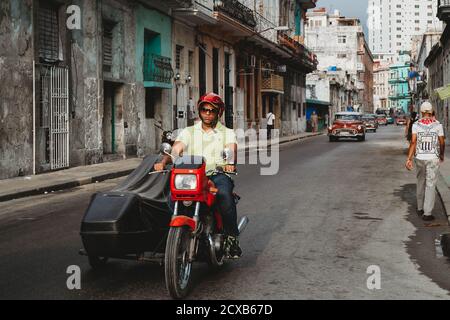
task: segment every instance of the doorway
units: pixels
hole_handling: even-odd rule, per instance
[[[103,154],[105,155],[124,154],[124,146],[123,139],[124,135],[123,114],[123,87],[121,84],[107,81],[104,81],[104,95],[102,127],[103,147]]]

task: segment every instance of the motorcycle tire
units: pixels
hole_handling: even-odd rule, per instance
[[[208,246],[208,256],[207,263],[210,268],[215,270],[219,269],[223,266],[225,258],[225,254],[223,251],[223,247],[221,250],[217,251],[211,248],[211,243],[209,243]],[[214,250],[214,253],[211,251]]]
[[[191,239],[191,230],[186,226],[181,227],[174,227],[170,228],[167,240],[165,255],[165,280],[167,289],[172,298],[179,299],[186,297],[190,290],[191,282],[192,262],[187,261],[189,254],[189,247]]]
[[[89,256],[88,257],[89,263],[92,269],[96,270],[104,268],[108,260],[108,257]]]

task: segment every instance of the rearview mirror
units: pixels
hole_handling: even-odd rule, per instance
[[[169,143],[165,142],[161,144],[160,148],[160,152],[163,154],[170,155],[171,151],[172,151],[172,147]]]

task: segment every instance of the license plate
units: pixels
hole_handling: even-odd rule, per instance
[[[345,136],[351,135],[348,133],[350,132],[341,132],[340,135]]]

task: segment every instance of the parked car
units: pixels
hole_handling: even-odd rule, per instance
[[[394,118],[390,116],[388,116],[386,117],[387,121],[387,124],[394,124]]]
[[[406,125],[407,123],[406,117],[403,115],[399,115],[401,116],[397,116],[396,120],[396,124],[397,126],[400,125]]]
[[[379,125],[385,125],[386,127],[387,123],[387,119],[386,115],[377,115],[377,121]]]
[[[334,142],[341,138],[356,138],[360,141],[364,141],[366,129],[364,123],[362,119],[362,113],[356,112],[340,112],[335,114],[335,117],[332,125],[328,129],[329,142]]]
[[[362,118],[363,121],[366,129],[366,133],[367,131],[371,131],[376,132],[376,131],[378,127],[377,115],[373,114],[364,114]]]

